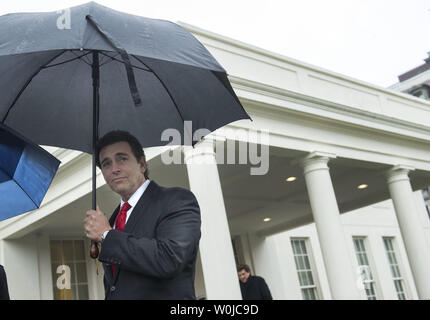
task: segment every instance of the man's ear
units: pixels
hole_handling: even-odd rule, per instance
[[[140,166],[142,174],[145,173],[146,169],[147,169],[146,160],[145,161],[144,157],[142,157],[139,162],[140,164]]]

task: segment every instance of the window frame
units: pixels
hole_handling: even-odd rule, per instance
[[[52,271],[52,281],[53,299],[56,300],[56,290],[58,290],[56,281],[60,275],[56,273],[55,265],[66,265],[71,267],[71,281],[70,285],[71,287],[70,292],[76,296],[72,296],[72,300],[80,300],[79,295],[79,286],[86,286],[86,300],[90,300],[90,283],[88,265],[87,256],[85,251],[86,245],[85,239],[75,237],[61,238],[57,237],[53,237],[49,239],[50,262]],[[52,254],[52,242],[60,242],[63,250],[63,242],[71,241],[73,245],[72,256],[72,260],[54,260]],[[78,281],[78,269],[76,265],[83,264],[84,268],[86,281]],[[83,259],[77,259],[76,245],[74,244],[81,241],[83,250]],[[53,276],[56,275],[56,278]]]
[[[305,291],[310,289],[314,289],[312,293],[316,296],[314,300],[318,300],[323,299],[322,295],[315,262],[313,257],[312,248],[310,243],[310,239],[307,237],[290,237],[290,243],[293,255],[294,264],[295,266],[297,279],[303,300],[313,300],[311,299],[306,299],[305,296],[306,296]],[[303,241],[304,247],[306,251],[306,255],[305,256],[309,265],[309,269],[298,269],[298,264],[296,258],[299,255],[296,255],[295,250],[293,243],[295,241]],[[301,280],[302,279],[300,273],[302,272],[310,272],[313,281],[313,285],[302,285]],[[306,267],[305,261],[303,261],[304,266]],[[303,256],[303,253],[300,253],[300,256]]]
[[[399,300],[406,300],[410,299],[409,287],[406,280],[404,276],[405,272],[402,264],[399,260],[400,255],[398,253],[398,249],[397,244],[396,237],[392,236],[383,236],[382,239],[383,244],[386,255],[388,265],[391,273],[391,277],[394,283],[394,287],[396,295]],[[400,277],[396,277],[394,276],[391,262],[385,240],[389,240],[392,248],[392,252],[396,261],[397,267]],[[400,299],[398,289],[397,291],[396,281],[400,281],[402,286],[403,290],[404,299]]]
[[[359,268],[366,265],[370,273],[371,279],[363,279],[364,290],[364,294],[367,300],[378,300],[383,299],[381,291],[380,291],[378,278],[376,272],[375,264],[373,262],[370,247],[368,241],[368,236],[356,235],[352,236],[353,243],[353,247],[358,267]],[[362,241],[362,248],[364,251],[357,252],[356,240]],[[359,257],[359,254],[365,255],[365,260],[367,261],[367,265],[363,264]],[[369,290],[373,290],[373,295],[369,295]],[[364,274],[367,275],[367,273]]]

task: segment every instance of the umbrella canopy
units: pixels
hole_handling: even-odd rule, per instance
[[[54,177],[60,163],[57,159],[48,152],[6,126],[0,124],[0,193],[1,197],[0,216],[0,221],[39,208],[40,205]]]
[[[99,136],[116,129],[126,130],[138,138],[144,147],[165,145],[171,142],[161,140],[165,129],[176,129],[181,135],[181,144],[195,144],[192,131],[183,122],[190,121],[193,130],[204,129],[212,131],[233,121],[250,118],[241,105],[228,80],[226,72],[199,41],[185,29],[171,22],[125,14],[91,2],[58,12],[9,14],[0,17],[0,121],[32,139],[38,144],[55,146],[94,153],[95,143]],[[95,160],[93,156],[93,189],[92,208],[96,208],[96,178]]]
[[[184,133],[184,121],[191,120],[193,129],[205,128],[212,131],[232,121],[249,118],[232,89],[225,71],[198,40],[181,26],[167,21],[146,18],[122,13],[92,2],[59,12],[9,14],[0,17],[0,120],[39,144],[92,152],[93,108],[93,83],[98,80],[99,90],[99,102],[97,135],[101,136],[112,129],[125,129],[137,137],[145,147],[164,145],[169,141],[161,141],[162,132],[168,127]],[[182,144],[192,141],[191,132],[185,132],[182,138]],[[94,74],[99,74],[99,79],[94,80]]]

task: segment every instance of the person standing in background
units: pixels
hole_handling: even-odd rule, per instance
[[[10,300],[8,289],[6,273],[3,266],[1,264],[0,267],[0,300]]]
[[[243,300],[273,300],[271,293],[265,281],[262,277],[256,276],[250,276],[250,268],[247,264],[239,265],[237,269],[240,283],[240,287],[242,295]]]

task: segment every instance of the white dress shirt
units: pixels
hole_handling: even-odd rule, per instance
[[[128,202],[131,207],[130,208],[127,212],[126,219],[126,224],[134,208],[141,197],[144,193],[150,182],[150,180],[146,180],[135,192],[129,199],[127,202]],[[103,233],[102,237],[103,241],[106,238],[107,234],[110,230],[108,230]],[[122,207],[125,202],[121,198],[120,208]],[[115,229],[115,222],[114,225],[113,229]]]

